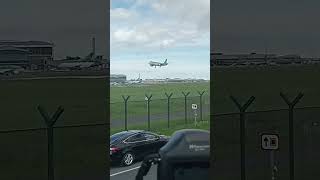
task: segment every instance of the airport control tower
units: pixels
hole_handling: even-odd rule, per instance
[[[96,54],[95,49],[95,37],[93,37],[92,40],[92,57],[94,58]]]

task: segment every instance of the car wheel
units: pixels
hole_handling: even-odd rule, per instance
[[[134,161],[134,157],[133,153],[129,152],[125,154],[122,159],[122,163],[120,163],[124,166],[128,166],[132,165]]]

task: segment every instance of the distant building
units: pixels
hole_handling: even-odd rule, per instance
[[[124,83],[128,80],[127,79],[126,75],[120,74],[111,74],[110,77],[110,83]]]
[[[277,57],[276,56],[275,54],[259,54],[255,53],[247,54],[229,54],[215,53],[211,53],[211,59],[213,64],[216,65],[226,65],[241,64],[245,64],[245,63],[249,64],[253,64],[266,63],[271,60]]]
[[[17,48],[9,46],[0,46],[0,64],[3,65],[16,65],[25,66],[29,65],[30,59],[30,52],[27,50],[19,48]]]
[[[183,79],[177,78],[173,78],[175,79],[167,79],[168,82],[185,82],[185,80]]]
[[[279,55],[281,56],[274,54],[259,54],[255,53],[247,54],[229,54],[215,53],[211,53],[211,65],[227,65],[225,66],[232,65],[256,65],[273,63],[280,64],[303,63],[303,58],[302,58],[298,55]]]
[[[274,62],[278,64],[285,64],[298,63],[302,63],[303,59],[298,55],[281,55],[283,56],[279,56],[275,59],[274,59],[273,63]]]
[[[16,65],[21,66],[28,69],[41,69],[45,68],[45,67],[48,62],[53,60],[53,47],[54,47],[53,43],[41,41],[16,41],[4,40],[0,40],[0,65]]]

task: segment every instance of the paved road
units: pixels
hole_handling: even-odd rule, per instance
[[[135,180],[135,177],[138,171],[141,164],[141,162],[140,162],[128,167],[111,167],[110,172],[110,180]],[[157,178],[157,166],[155,165],[153,165],[150,169],[149,173],[144,178],[144,180],[156,180]]]

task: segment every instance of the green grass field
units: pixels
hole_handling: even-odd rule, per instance
[[[57,121],[57,125],[69,124],[82,124],[106,122],[106,109],[105,109],[107,101],[106,88],[104,79],[47,79],[45,80],[11,81],[1,81],[0,105],[1,123],[0,129],[6,129],[33,128],[46,125],[45,124],[37,109],[38,104],[42,106],[52,115],[58,106],[62,106],[66,109],[61,118]]]
[[[288,94],[291,99],[301,91],[306,95],[304,97],[298,105],[299,106],[320,106],[320,86],[318,82],[320,75],[320,66],[310,65],[305,65],[303,66],[291,66],[275,67],[243,68],[214,68],[213,71],[212,88],[214,89],[213,98],[214,100],[212,106],[215,113],[238,112],[236,107],[228,96],[233,95],[243,102],[251,96],[255,96],[256,100],[248,110],[256,110],[286,108],[286,105],[279,95],[280,91]]]
[[[236,107],[229,98],[231,94],[243,100],[253,95],[257,98],[248,111],[268,109],[288,108],[279,95],[280,91],[288,92],[291,97],[301,91],[306,95],[297,106],[320,106],[320,86],[318,82],[320,75],[320,66],[303,66],[297,67],[288,66],[284,67],[239,69],[235,68],[214,69],[211,87],[207,84],[173,84],[162,86],[158,85],[141,87],[111,87],[111,102],[117,104],[111,108],[112,117],[123,119],[123,101],[121,95],[131,95],[130,101],[144,101],[145,93],[154,95],[151,110],[151,114],[166,114],[166,100],[155,100],[165,97],[164,92],[174,92],[173,97],[183,97],[181,91],[190,91],[192,96],[198,96],[196,90],[207,90],[205,102],[209,104],[209,88],[214,88],[213,99],[213,113],[237,112]],[[45,127],[44,123],[36,108],[39,104],[45,107],[51,115],[57,106],[62,105],[66,110],[58,121],[56,125],[73,124],[102,123],[107,119],[105,112],[106,102],[106,84],[103,79],[67,79],[61,80],[5,81],[1,81],[0,108],[1,118],[0,129],[13,129]],[[107,142],[109,130],[104,127],[60,129],[55,129],[55,139],[57,175],[61,180],[63,176],[73,177],[78,172],[84,172],[80,177],[89,177],[93,174],[98,174],[103,171],[100,159],[105,152],[105,143]],[[0,167],[6,174],[2,174],[3,179],[45,179],[46,173],[46,137],[44,132],[23,132],[14,134],[4,133],[0,134],[1,155],[0,160],[5,166]],[[222,116],[219,122],[216,117],[213,122],[202,124],[196,128],[207,129],[212,125],[216,137],[221,139],[215,142],[216,152],[220,153],[220,163],[227,163],[219,167],[228,168],[228,163],[234,163],[239,157],[235,154],[238,154],[238,116],[233,116],[229,119]],[[266,130],[271,127],[272,122],[282,121],[281,127],[282,139],[286,140],[286,131],[287,111],[280,114],[269,115],[265,114],[248,116],[248,125],[250,129],[250,144],[248,151],[254,153],[260,146],[255,129]],[[184,125],[183,117],[172,120],[171,129],[167,128],[166,120],[151,123],[152,130],[159,133],[169,135],[176,130],[186,128],[194,128],[193,124]],[[128,108],[129,114],[137,116],[146,114],[145,102],[131,102]],[[320,114],[316,113],[312,114],[312,112],[301,112],[295,120],[300,120],[306,118],[316,121]],[[183,111],[183,99],[179,101],[172,101],[172,111]],[[258,150],[258,154],[252,154],[253,159],[258,158],[264,161],[267,155]],[[128,126],[131,129],[147,129],[147,123]],[[255,161],[250,164],[250,170],[265,173],[255,165]],[[312,130],[314,137],[319,137],[320,130]],[[284,160],[287,148],[282,148],[281,152]],[[111,134],[123,129],[111,129]],[[219,170],[227,176],[231,174],[221,169]],[[286,168],[286,163],[283,159],[281,167]],[[235,165],[231,167],[237,170],[238,166]],[[283,177],[287,171],[281,171]],[[259,123],[261,120],[268,123]],[[319,165],[314,161],[314,166]],[[199,101],[195,97],[194,102]],[[133,117],[129,115],[129,119]]]
[[[105,89],[100,87],[105,85],[104,79],[73,79],[65,80],[53,79],[51,80],[13,81],[1,81],[0,108],[2,119],[9,119],[2,121],[1,129],[26,127],[43,126],[44,124],[36,108],[38,104],[42,105],[52,113],[58,105],[62,105],[66,110],[63,115],[62,119],[57,122],[70,124],[75,123],[100,122],[104,121],[104,115],[100,113],[105,111],[103,108],[107,102],[104,98]],[[280,91],[287,92],[292,96],[301,90],[306,95],[298,105],[303,106],[315,106],[320,105],[320,86],[317,82],[320,74],[320,70],[319,66],[305,66],[295,67],[275,67],[267,69],[263,68],[257,69],[214,69],[213,77],[212,81],[214,90],[213,99],[213,107],[215,113],[222,112],[231,112],[237,110],[228,95],[232,94],[242,100],[244,100],[252,95],[256,96],[256,100],[249,110],[260,109],[286,108],[286,104],[282,100],[279,95]],[[112,87],[110,93],[111,96],[110,101],[116,105],[111,105],[111,112],[115,114],[114,118],[123,111],[123,101],[121,95],[131,95],[128,109],[129,113],[146,114],[146,104],[144,101],[144,93],[153,94],[151,105],[152,111],[154,114],[167,112],[164,92],[173,92],[172,102],[178,111],[183,110],[183,98],[182,91],[191,91],[190,97],[198,97],[197,91],[206,90],[205,99],[209,104],[209,83],[186,83],[182,84],[176,84],[154,85],[138,87],[134,86],[126,87]],[[195,102],[199,100],[195,98]]]
[[[37,110],[37,106],[40,104],[52,115],[56,108],[61,105],[65,108],[65,111],[57,122],[56,126],[67,125],[105,123],[107,119],[106,112],[106,87],[105,79],[52,79],[50,80],[6,81],[0,81],[1,92],[0,95],[0,130],[20,129],[46,127],[44,121]],[[54,139],[55,179],[104,179],[107,166],[101,158],[106,155],[109,130],[104,126],[95,126],[92,127],[62,128],[54,129]],[[29,179],[40,180],[47,179],[47,142],[46,131],[42,130],[25,131],[6,133],[0,133],[0,157],[1,179]]]
[[[106,113],[107,93],[105,80],[101,79],[53,79],[49,80],[11,81],[1,81],[0,108],[1,115],[0,130],[46,127],[44,121],[37,110],[37,105],[42,105],[48,112],[51,116],[58,106],[62,106],[66,109],[56,124],[57,126],[68,125],[86,124],[105,123],[107,119]],[[54,129],[55,167],[56,179],[95,178],[101,179],[101,176],[105,176],[106,165],[101,161],[101,157],[105,155],[108,150],[105,149],[109,134],[109,130],[104,126],[99,126],[95,127],[89,127],[58,129]],[[28,131],[8,133],[0,133],[0,137],[1,155],[0,160],[4,166],[0,166],[3,171],[8,173],[2,173],[1,177],[5,179],[46,179],[47,157],[47,141],[45,131],[41,130],[35,131]],[[172,120],[171,129],[165,129],[162,121],[152,123],[151,125],[154,131],[169,135],[178,129],[194,127],[191,125],[185,125],[180,122]],[[118,90],[120,96],[124,92],[135,92],[132,100],[140,95],[144,98],[144,90],[138,89],[130,90],[126,89]],[[154,86],[147,91],[154,94],[154,99],[161,98],[159,86]],[[178,92],[173,96],[177,98],[179,90],[186,90],[184,86],[173,85],[169,87],[171,92]],[[202,90],[209,87],[209,83],[205,85],[196,85],[188,86],[191,93],[197,89]],[[135,128],[142,128],[143,125],[139,124],[130,127]],[[204,128],[209,129],[209,125],[202,125],[196,128]],[[155,101],[153,101],[152,107],[157,108]],[[132,108],[129,112],[136,111]],[[177,105],[180,109],[181,104]],[[113,88],[111,91],[115,92]]]
[[[198,122],[198,124],[196,125],[192,122],[189,121],[186,125],[184,119],[179,119],[171,121],[170,122],[169,129],[168,126],[167,120],[163,120],[155,122],[152,122],[150,126],[150,130],[159,134],[170,136],[176,131],[182,129],[201,129],[210,130],[210,125],[209,116],[206,117],[205,116],[202,122]],[[143,123],[141,124],[139,124],[128,126],[128,129],[134,130],[137,129],[148,130],[147,124]],[[113,134],[125,130],[122,128],[118,128],[114,129],[111,129],[110,133]]]
[[[54,132],[54,148],[55,180],[71,179],[93,179],[104,179],[106,175],[106,170],[108,167],[105,159],[100,159],[103,157],[107,157],[107,149],[108,135],[106,127],[102,126],[95,127],[85,127],[77,128],[55,129]],[[1,155],[0,157],[1,179],[25,179],[42,180],[47,179],[47,139],[45,130],[38,130],[36,131],[29,131],[10,133],[1,133],[0,136]]]
[[[133,117],[139,117],[147,115],[147,105],[145,99],[146,92],[149,96],[151,94],[153,95],[151,99],[150,106],[151,113],[154,115],[167,113],[167,97],[165,96],[165,92],[169,93],[167,94],[173,93],[171,100],[171,109],[172,113],[177,112],[184,112],[184,97],[182,91],[191,93],[188,97],[188,110],[191,109],[191,104],[194,103],[199,104],[199,96],[198,91],[205,91],[203,98],[203,104],[210,105],[209,98],[209,89],[210,85],[207,81],[206,83],[183,83],[165,84],[161,84],[142,86],[113,87],[112,86],[110,96],[111,101],[110,105],[111,115],[111,119],[124,119],[124,103],[122,98],[122,94],[126,96],[130,95],[130,99],[128,101],[128,116]]]
[[[133,101],[144,101],[145,99],[145,94],[149,94],[148,95],[152,94],[153,95],[152,99],[166,99],[165,93],[167,92],[168,94],[173,93],[172,98],[184,97],[182,93],[182,91],[186,92],[190,92],[190,96],[198,96],[197,90],[198,91],[206,91],[207,95],[209,93],[209,89],[210,85],[208,82],[203,82],[205,83],[200,82],[202,83],[172,83],[166,84],[144,85],[133,85],[125,87],[119,87],[113,86],[111,87],[110,96],[110,102],[112,103],[119,102],[123,102],[122,95],[126,96],[131,95],[130,100]]]
[[[255,102],[249,107],[248,111],[254,111],[258,110],[288,108],[279,95],[280,91],[287,93],[291,98],[301,91],[304,93],[304,97],[297,105],[297,107],[310,106],[320,106],[320,87],[317,82],[320,75],[320,67],[308,65],[304,66],[263,67],[255,68],[214,68],[213,84],[212,88],[214,89],[213,97],[214,101],[212,105],[214,110],[213,114],[220,113],[235,112],[239,111],[228,96],[233,95],[244,101],[252,95],[256,97]],[[288,110],[281,111],[250,113],[246,114],[246,169],[247,179],[259,179],[270,178],[270,155],[268,151],[261,150],[261,144],[260,133],[274,133],[279,134],[279,150],[275,152],[276,161],[278,162],[278,168],[277,179],[289,180],[288,143]],[[239,122],[239,114],[233,115],[213,116],[211,131],[214,137],[213,142],[215,164],[214,173],[216,178],[221,180],[238,179],[240,176],[240,144],[239,137],[240,133]],[[295,171],[296,179],[316,179],[313,177],[320,177],[320,174],[317,168],[320,164],[318,160],[320,147],[316,141],[320,136],[320,131],[319,126],[312,126],[312,122],[319,122],[320,111],[318,107],[313,109],[296,109],[294,113]]]

